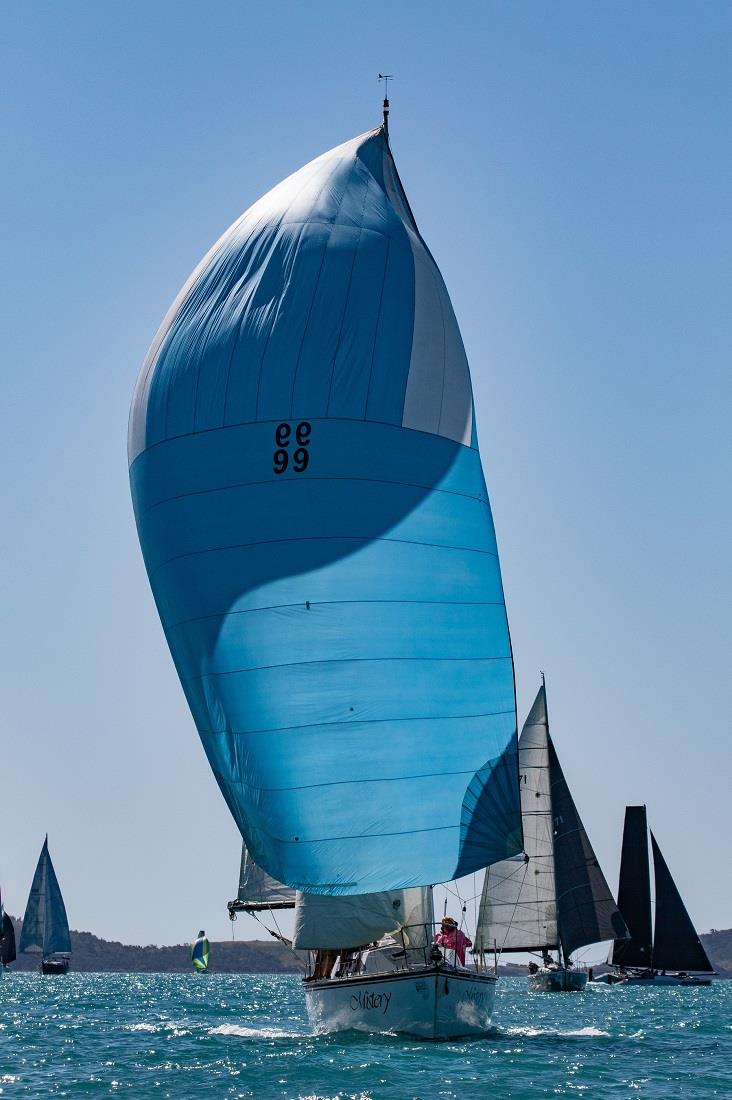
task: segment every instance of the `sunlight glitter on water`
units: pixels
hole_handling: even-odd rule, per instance
[[[719,982],[709,989],[665,990],[624,989],[602,997],[585,994],[529,995],[521,978],[500,981],[492,1034],[486,1040],[429,1044],[402,1036],[343,1031],[315,1037],[308,1028],[301,983],[292,976],[212,975],[204,985],[189,975],[72,975],[48,981],[34,975],[17,974],[5,981],[0,1012],[0,1092],[12,1098],[115,1096],[195,1100],[199,1097],[268,1100],[482,1100],[488,1096],[521,1100],[555,1096],[642,1097],[653,1100],[701,1100],[732,1095],[732,1080],[727,1057],[732,999],[732,983]]]

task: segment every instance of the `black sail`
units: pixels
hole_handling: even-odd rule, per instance
[[[656,904],[653,963],[654,969],[713,972],[713,968],[702,945],[655,839],[651,832],[651,840],[654,865]]]
[[[650,967],[652,962],[652,938],[650,876],[648,853],[646,807],[642,806],[627,806],[625,814],[618,897],[618,905],[632,937],[626,940],[619,939],[614,942],[611,961],[614,965],[643,968]]]
[[[555,874],[559,936],[566,959],[578,947],[610,939],[627,937],[629,933],[593,850],[564,777],[551,737],[548,738],[550,788],[554,830]]]
[[[0,940],[0,958],[3,965],[7,965],[16,960],[16,944],[14,926],[11,918],[6,912],[3,917],[2,932],[2,937]]]

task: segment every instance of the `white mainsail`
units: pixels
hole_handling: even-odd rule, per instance
[[[409,947],[423,947],[431,940],[433,919],[431,887],[418,887],[398,891],[338,897],[297,893],[293,947],[305,949],[342,949],[353,948],[371,943],[385,935],[403,933],[405,942]]]
[[[545,689],[542,685],[524,725],[519,741],[519,772],[525,853],[499,862],[487,868],[480,908],[476,939],[477,950],[488,951],[496,944],[499,950],[528,950],[558,947],[555,883],[553,826],[550,787],[547,713]]]

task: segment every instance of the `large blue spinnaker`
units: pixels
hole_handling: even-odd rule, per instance
[[[494,530],[477,446],[469,370],[455,316],[439,270],[416,228],[382,127],[339,146],[302,168],[258,201],[225,233],[188,280],[153,342],[134,391],[129,440],[130,478],[143,555],[168,643],[213,771],[255,862],[281,882],[310,893],[366,893],[449,880],[521,850],[513,666]]]

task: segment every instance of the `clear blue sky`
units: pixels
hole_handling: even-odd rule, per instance
[[[2,277],[2,682],[3,761],[0,882],[10,911],[21,911],[46,829],[74,927],[130,942],[175,942],[204,926],[213,937],[230,935],[224,904],[235,888],[239,840],[207,766],[169,657],[141,561],[127,485],[126,424],[132,387],[147,346],[181,283],[220,233],[264,191],[318,153],[380,122],[379,70],[393,72],[392,145],[415,215],[447,281],[471,361],[482,451],[499,538],[523,720],[545,668],[553,733],[572,788],[608,876],[616,884],[624,804],[646,800],[652,825],[699,929],[732,926],[732,885],[726,872],[730,826],[730,521],[731,171],[729,132],[731,5],[663,2],[297,3],[36,3],[3,5],[2,88],[4,258]]]

